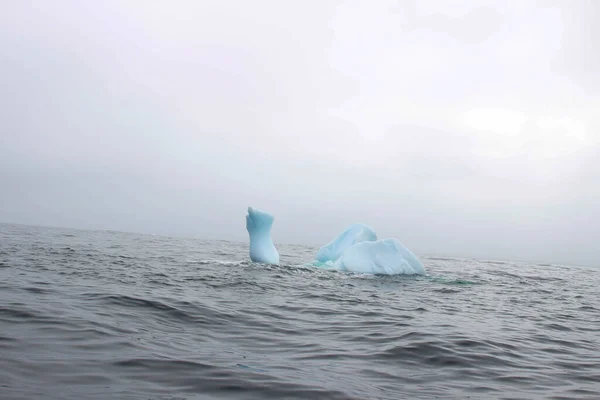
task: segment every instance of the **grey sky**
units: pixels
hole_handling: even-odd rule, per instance
[[[598,265],[600,227],[600,2],[591,1],[295,1],[60,1],[4,1],[0,10],[0,221],[246,240],[244,217],[248,204],[275,214],[274,238],[277,243],[323,244],[352,222],[370,224],[381,237],[397,237],[417,254],[513,259]]]

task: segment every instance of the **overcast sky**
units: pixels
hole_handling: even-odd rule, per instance
[[[600,2],[592,0],[502,1],[383,1],[126,1],[2,1],[0,13],[0,221],[247,241],[244,215],[249,204],[275,214],[273,234],[276,243],[323,244],[352,222],[367,223],[382,237],[396,237],[418,254],[492,258],[592,265],[600,265]]]

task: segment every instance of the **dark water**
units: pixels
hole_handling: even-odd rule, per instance
[[[431,276],[422,278],[359,276],[304,267],[316,249],[281,245],[282,267],[249,264],[246,245],[219,241],[205,241],[108,232],[96,232],[0,225],[0,399],[267,399],[467,399],[600,399],[600,271],[577,267],[430,258],[421,258]]]

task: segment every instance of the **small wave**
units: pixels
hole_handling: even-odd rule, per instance
[[[89,297],[115,305],[123,307],[128,307],[152,310],[167,313],[178,318],[192,320],[193,318],[187,313],[173,306],[164,303],[160,301],[137,297],[124,295],[118,295],[92,294],[87,296]]]
[[[54,290],[49,288],[35,287],[25,287],[21,289],[23,290],[30,293],[37,294],[50,294],[54,292]]]
[[[461,291],[456,289],[448,288],[442,288],[438,289],[433,289],[434,292],[442,293],[446,294],[450,294],[461,293]]]
[[[438,261],[459,261],[458,259],[445,257],[423,257],[424,259]]]
[[[143,369],[160,370],[160,369],[172,371],[185,370],[196,370],[194,371],[209,369],[216,369],[215,367],[208,364],[198,362],[183,360],[178,360],[142,358],[131,359],[121,360],[113,362],[113,366],[120,367]]]
[[[402,360],[404,362],[421,365],[428,365],[440,367],[469,368],[477,369],[486,366],[497,368],[501,366],[507,368],[513,368],[519,366],[516,362],[508,359],[508,355],[493,349],[484,341],[473,340],[453,342],[444,343],[433,339],[433,341],[418,341],[409,343],[405,345],[395,346],[376,355],[384,359]],[[459,350],[468,346],[470,351]]]
[[[185,262],[189,264],[206,265],[211,265],[234,266],[239,266],[248,265],[251,263],[245,260],[234,261],[216,260],[186,260]]]
[[[4,315],[5,317],[14,318],[21,320],[28,320],[41,319],[42,315],[33,311],[15,308],[5,307],[0,306],[0,316]]]
[[[464,279],[460,278],[450,278],[442,276],[435,276],[431,275],[427,277],[429,278],[429,280],[436,283],[440,283],[448,285],[477,285],[482,283],[478,282]]]

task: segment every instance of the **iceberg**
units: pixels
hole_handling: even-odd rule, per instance
[[[322,268],[358,273],[394,275],[398,274],[411,275],[422,275],[426,274],[424,266],[416,256],[397,239],[393,238],[382,239],[378,240],[376,233],[369,227],[363,224],[353,224],[327,244],[321,247],[317,252],[313,265]]]
[[[279,265],[279,254],[273,243],[271,236],[271,228],[274,221],[274,217],[268,213],[248,206],[248,213],[246,216],[246,228],[249,234],[250,246],[249,252],[250,257],[253,262]]]
[[[334,268],[341,271],[345,271],[357,273],[378,274],[394,275],[398,274],[411,275],[424,275],[425,271],[424,267],[417,257],[397,239],[392,238],[373,241],[365,241],[350,246],[342,253],[341,257],[334,262]]]
[[[357,273],[395,275],[399,274],[410,275],[426,275],[425,268],[419,259],[397,239],[393,238],[378,239],[377,235],[369,226],[357,223],[350,226],[340,234],[328,243],[319,248],[311,265],[322,268]],[[279,254],[273,243],[271,236],[271,229],[275,218],[269,213],[248,206],[248,213],[246,217],[246,228],[248,232],[250,241],[250,257],[253,262],[279,265]]]
[[[346,249],[355,244],[366,241],[377,241],[377,234],[369,227],[363,224],[354,224],[328,243],[320,248],[317,253],[315,259],[320,262],[325,263],[329,261],[337,261]]]

